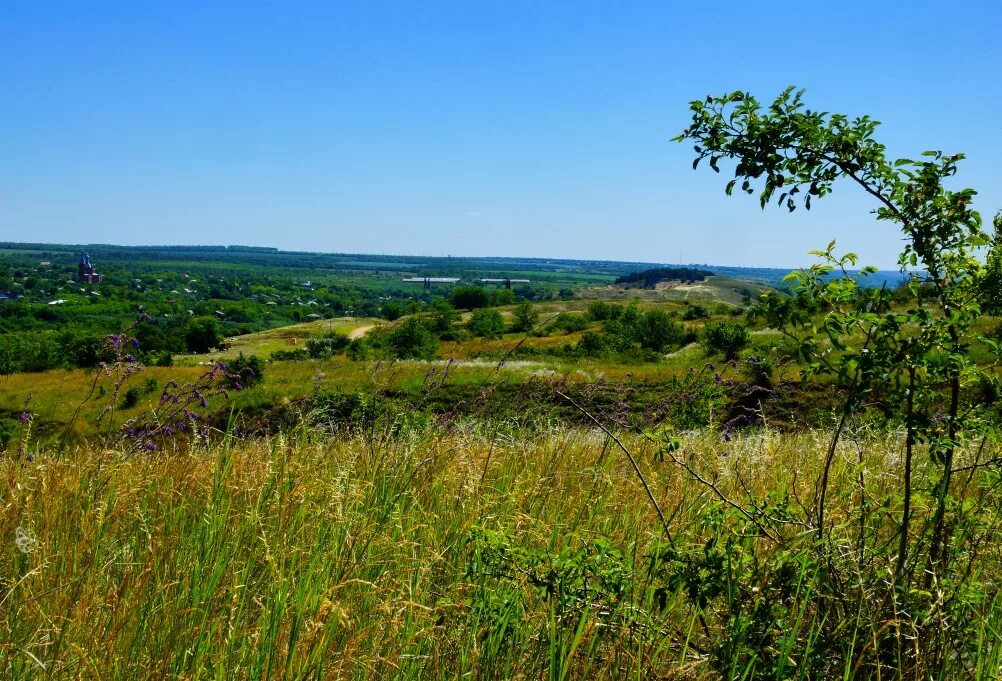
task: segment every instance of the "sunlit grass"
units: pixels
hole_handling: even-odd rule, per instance
[[[271,439],[232,442],[130,458],[86,445],[54,456],[43,449],[29,462],[7,457],[0,464],[5,486],[0,516],[0,665],[5,678],[159,679],[164,678],[440,678],[517,676],[527,678],[718,678],[704,655],[688,645],[694,613],[677,595],[665,610],[651,609],[653,586],[642,579],[648,554],[665,539],[630,467],[601,432],[552,426],[529,435],[503,426],[470,422],[445,430],[426,429],[389,437],[331,437],[303,431]],[[663,632],[655,640],[609,623],[590,610],[555,629],[553,604],[530,582],[515,580],[508,596],[523,604],[506,625],[520,645],[508,649],[492,637],[501,625],[484,607],[483,594],[499,587],[484,573],[471,572],[471,538],[475,529],[503,533],[528,551],[558,552],[583,547],[600,538],[613,543],[638,581],[628,599],[636,617]],[[683,446],[686,455],[703,462],[725,494],[787,492],[808,501],[827,434],[775,435],[765,431],[725,443],[714,434],[690,435]],[[671,528],[681,542],[700,542],[696,520],[716,499],[677,468],[656,461],[649,445],[628,439],[662,507],[672,510]],[[872,495],[893,487],[900,441],[892,436],[850,443],[839,450],[834,473],[835,518],[852,516],[861,449]],[[990,632],[999,622],[998,608],[987,615],[981,679],[997,668],[999,641]]]

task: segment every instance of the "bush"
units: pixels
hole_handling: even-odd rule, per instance
[[[747,369],[748,379],[751,384],[764,388],[768,388],[772,386],[772,376],[774,368],[772,360],[768,357],[763,355],[748,358],[747,363]]]
[[[390,301],[383,304],[381,311],[382,316],[389,321],[395,321],[404,315],[405,311],[404,307],[401,303],[394,301]]]
[[[163,351],[152,357],[152,365],[159,367],[169,367],[173,366],[173,354],[169,351]]]
[[[425,324],[415,318],[410,318],[390,333],[387,340],[388,346],[394,357],[405,359],[411,358],[424,359],[433,359],[437,354],[438,341]]]
[[[492,291],[490,297],[492,306],[504,306],[516,304],[516,296],[512,290],[503,288],[499,288]]]
[[[353,361],[363,361],[369,359],[372,354],[372,345],[371,341],[364,337],[358,339],[352,340],[346,350],[346,356]]]
[[[587,328],[589,322],[588,318],[585,314],[561,312],[553,321],[549,327],[554,331],[568,334],[582,331]]]
[[[121,405],[121,409],[130,409],[136,407],[139,403],[140,399],[142,395],[142,391],[139,386],[132,386],[125,391]]]
[[[278,350],[272,353],[269,357],[269,361],[298,361],[310,359],[310,355],[307,349],[303,348],[295,348],[297,349],[285,350]]]
[[[308,339],[306,343],[306,351],[311,359],[326,359],[335,356],[348,347],[350,341],[346,336],[339,334],[332,333],[322,337]]]
[[[718,322],[706,328],[704,341],[708,351],[722,353],[728,361],[736,358],[741,349],[748,345],[750,341],[750,336],[746,327],[742,324],[730,322]]]
[[[470,310],[487,307],[490,305],[490,296],[486,290],[477,286],[458,286],[452,293],[452,304],[454,308]]]
[[[246,356],[241,352],[238,357],[227,364],[227,373],[230,377],[229,384],[234,388],[239,390],[245,387],[250,387],[261,383],[264,379],[264,363],[257,355],[252,355]]]
[[[467,326],[468,330],[475,336],[489,338],[500,338],[506,330],[502,316],[498,310],[488,308],[475,310],[472,314]]]
[[[613,319],[617,319],[622,316],[624,307],[617,304],[600,301],[593,301],[588,308],[588,316],[595,321],[603,321]]]
[[[185,341],[188,352],[200,354],[205,353],[220,345],[224,337],[218,320],[212,317],[193,317],[188,323],[185,332]]]
[[[598,357],[607,354],[610,349],[609,343],[606,337],[602,334],[591,331],[586,331],[582,336],[576,346],[576,351],[582,355],[592,357]]]
[[[634,333],[641,347],[645,349],[660,353],[680,344],[684,334],[684,329],[681,324],[671,317],[667,312],[657,309],[651,309],[642,313],[634,326]]]
[[[374,397],[367,397],[358,393],[346,393],[339,390],[321,389],[313,395],[309,402],[310,419],[316,424],[331,430],[353,430],[372,427],[381,414],[386,411],[385,404]]]
[[[72,332],[66,332],[61,339],[62,353],[67,366],[86,368],[96,367],[100,362],[112,360],[104,344],[104,336],[96,334],[83,334]]]
[[[6,448],[8,444],[14,437],[19,428],[19,423],[15,420],[4,417],[0,417],[0,451]]]
[[[710,315],[709,311],[704,307],[698,304],[693,304],[688,306],[682,316],[683,320],[689,321],[708,318]]]
[[[538,320],[538,313],[536,308],[530,301],[522,301],[515,307],[511,329],[512,332],[528,333],[533,330]]]

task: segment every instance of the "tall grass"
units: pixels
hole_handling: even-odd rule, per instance
[[[385,434],[322,435],[301,431],[269,439],[223,441],[209,446],[130,457],[85,445],[59,454],[38,451],[31,462],[7,457],[0,464],[0,675],[12,679],[311,678],[713,678],[812,677],[800,656],[823,627],[804,594],[790,593],[788,650],[776,651],[782,673],[736,646],[728,659],[724,651],[741,627],[661,577],[667,540],[631,466],[600,431],[556,426],[526,432],[503,423],[471,422]],[[825,434],[774,435],[764,431],[721,442],[715,434],[691,434],[680,453],[699,463],[726,496],[781,494],[808,501],[827,440]],[[627,440],[668,519],[677,550],[700,548],[729,536],[705,521],[721,514],[721,501],[677,466],[658,461],[650,444]],[[851,522],[862,497],[894,486],[900,440],[892,436],[856,440],[840,449],[833,474],[833,525]],[[969,608],[979,638],[940,675],[994,679],[1002,672],[1002,602],[995,597]],[[837,675],[856,677],[869,642],[861,637]],[[971,568],[990,576],[1001,565],[997,548],[985,547]],[[846,636],[876,635],[870,624],[846,621]],[[769,543],[751,538],[755,560],[768,561]],[[792,581],[808,590],[808,574]]]

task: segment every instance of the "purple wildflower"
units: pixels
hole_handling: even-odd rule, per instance
[[[174,430],[171,426],[165,426],[164,431],[165,435],[169,436],[173,435],[175,431]]]
[[[140,347],[140,342],[138,338],[133,338],[131,342],[132,346],[137,349]]]
[[[243,390],[243,385],[238,382],[239,383],[235,383],[234,388],[239,392]]]
[[[116,334],[117,335],[111,335],[110,338],[112,345],[115,350],[119,349],[121,344],[121,336]]]
[[[151,441],[147,441],[144,446],[149,451],[154,451],[158,448],[157,447],[155,443]]]
[[[19,415],[19,419],[21,423],[26,423],[30,422],[32,418],[30,413],[27,411],[22,411]]]

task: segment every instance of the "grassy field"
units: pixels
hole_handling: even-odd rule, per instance
[[[666,537],[631,465],[601,431],[542,426],[533,434],[467,422],[447,428],[333,437],[302,431],[271,439],[229,442],[134,458],[86,446],[57,455],[39,450],[31,463],[8,458],[0,462],[5,488],[0,520],[0,667],[5,678],[157,679],[166,678],[599,678],[676,679],[759,678],[771,662],[735,653],[728,658],[719,647],[736,625],[716,597],[697,607],[654,559],[668,546]],[[683,450],[728,498],[787,493],[810,504],[814,474],[828,438],[824,433],[778,436],[763,432],[724,443],[715,434],[692,435]],[[669,522],[674,544],[699,553],[707,541],[721,541],[739,526],[715,527],[705,520],[724,512],[719,497],[676,466],[658,462],[650,445],[630,438],[628,443]],[[843,523],[860,499],[859,475],[867,476],[862,493],[879,499],[898,473],[898,439],[849,440],[839,451],[834,472],[833,515],[837,538],[852,533]],[[970,678],[996,679],[1000,671],[1001,604],[992,601],[970,608],[982,636],[975,659],[963,661]],[[789,595],[786,643],[792,678],[817,678],[818,665],[797,659],[819,623],[807,594]],[[824,677],[853,677],[852,664],[874,663],[866,639],[846,642],[849,658],[834,655]],[[775,547],[763,538],[727,539],[766,563]],[[887,627],[859,603],[855,636]],[[974,568],[999,564],[996,546]]]
[[[240,354],[257,355],[267,359],[274,351],[301,349],[309,338],[321,337],[330,333],[336,333],[353,337],[359,336],[358,330],[367,330],[382,323],[382,320],[367,318],[342,318],[338,319],[323,319],[281,327],[260,332],[236,336],[226,339],[226,348],[201,355],[175,355],[174,360],[175,364],[187,366],[217,362],[235,358]]]

